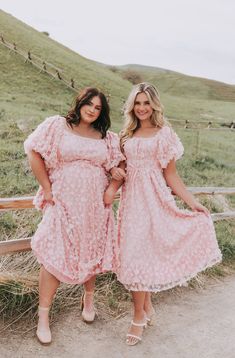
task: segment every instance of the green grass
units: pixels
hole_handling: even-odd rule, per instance
[[[223,264],[227,264],[234,268],[235,268],[235,225],[234,221],[222,221],[215,224],[216,230],[217,238],[219,242],[220,248],[222,252],[223,258]]]
[[[199,131],[199,139],[198,136],[198,131],[185,130],[181,129],[176,129],[178,134],[180,137],[185,148],[185,153],[183,159],[178,162],[179,171],[188,186],[222,186],[235,187],[235,163],[232,159],[233,154],[235,151],[235,147],[234,132],[214,131]]]

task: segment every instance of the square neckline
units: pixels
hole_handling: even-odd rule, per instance
[[[69,129],[66,122],[66,118],[64,116],[63,119],[63,123],[64,131],[69,134],[76,136],[79,138],[98,141],[102,141],[106,138],[94,138],[83,136],[79,134],[75,133],[71,130],[69,130]]]
[[[161,131],[165,126],[161,127],[160,128],[153,136],[147,137],[143,137],[139,136],[141,137],[136,137],[132,136],[131,139],[146,139],[144,140],[148,139],[152,139],[158,136]]]

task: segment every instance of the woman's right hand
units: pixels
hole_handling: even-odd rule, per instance
[[[125,170],[119,167],[113,167],[110,171],[112,178],[118,181],[123,180],[121,179],[125,179],[126,175]]]
[[[55,203],[53,199],[53,195],[51,189],[45,189],[43,190],[44,194],[43,206],[45,206],[47,204],[54,205]]]

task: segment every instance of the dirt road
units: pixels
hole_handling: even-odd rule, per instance
[[[99,318],[93,325],[87,325],[81,321],[79,310],[74,310],[70,313],[61,317],[53,326],[53,343],[47,347],[40,346],[32,332],[23,338],[12,333],[0,337],[0,358],[44,358],[48,357],[55,358],[138,358],[146,357],[155,358],[235,358],[235,274],[216,281],[210,281],[205,288],[189,289],[183,289],[176,293],[164,293],[156,307],[158,314],[158,322],[156,326],[147,328],[144,334],[143,341],[135,347],[127,347],[124,340],[125,334],[131,318],[130,314],[118,320],[112,319],[108,320]]]

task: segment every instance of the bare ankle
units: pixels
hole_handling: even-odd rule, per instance
[[[145,318],[145,314],[144,310],[140,310],[142,311],[135,311],[134,314],[134,320],[138,322],[140,322],[144,320]]]
[[[50,309],[49,307],[45,307],[39,306],[38,309],[38,317],[40,321],[48,321],[49,319],[49,309]]]

